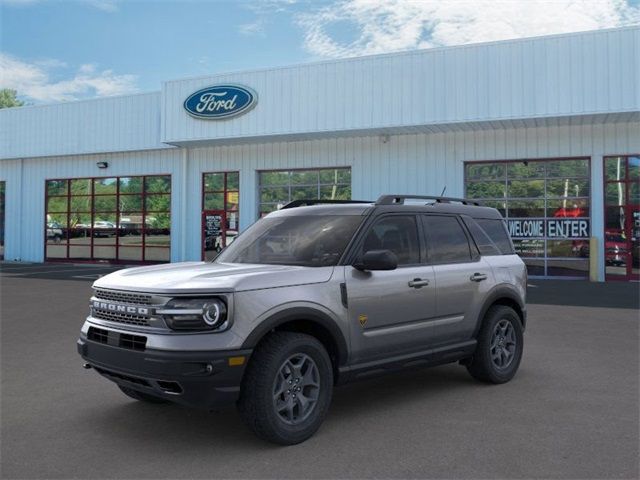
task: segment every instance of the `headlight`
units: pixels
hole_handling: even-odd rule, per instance
[[[215,330],[219,331],[224,330],[228,326],[227,307],[224,301],[218,298],[196,299],[183,299],[178,298],[170,300],[162,309],[156,311],[157,314],[161,315],[169,327],[174,330]]]

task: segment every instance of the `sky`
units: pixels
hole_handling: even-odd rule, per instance
[[[30,105],[160,90],[162,81],[202,75],[296,64],[327,59],[599,29],[640,24],[640,0],[235,0],[0,0],[0,88],[16,89],[20,98]]]

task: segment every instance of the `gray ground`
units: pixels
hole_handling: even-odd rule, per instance
[[[530,290],[530,318],[522,367],[513,382],[500,386],[484,386],[473,381],[462,367],[454,365],[402,373],[337,388],[328,419],[316,436],[302,445],[281,448],[260,442],[247,431],[234,410],[210,414],[174,406],[140,404],[122,395],[115,386],[91,371],[83,370],[74,343],[87,308],[91,278],[109,268],[35,265],[26,267],[3,264],[1,283],[1,470],[3,478],[211,478],[215,477],[270,478],[414,478],[639,478],[638,284],[591,284],[580,282],[534,282]]]

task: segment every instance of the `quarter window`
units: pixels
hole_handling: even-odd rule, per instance
[[[471,261],[471,255],[470,246],[466,235],[461,225],[456,217],[447,216],[426,215],[422,217],[425,230],[427,237],[427,241],[429,252],[429,262],[433,264],[460,263]]]
[[[420,263],[420,246],[415,217],[411,216],[393,216],[385,217],[376,222],[366,235],[364,241],[361,254],[373,250],[389,250],[396,254],[398,258],[398,265],[408,265]]]

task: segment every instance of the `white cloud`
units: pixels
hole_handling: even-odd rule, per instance
[[[89,64],[81,65],[71,78],[59,80],[52,80],[51,75],[53,69],[63,67],[64,63],[57,60],[42,60],[31,63],[25,62],[4,53],[0,53],[0,88],[8,88],[17,90],[18,94],[36,102],[49,102],[74,100],[89,97],[100,97],[132,93],[137,91],[136,82],[138,76],[127,74],[119,75],[110,70],[99,70],[95,64]]]
[[[246,36],[259,35],[264,33],[265,19],[257,19],[256,21],[244,24],[239,25],[238,30],[239,33]]]
[[[310,13],[299,14],[297,23],[304,28],[304,47],[313,54],[322,57],[339,57],[371,54],[410,49],[462,44],[599,29],[640,23],[640,6],[632,6],[625,0],[423,0],[416,1],[399,0],[340,0]],[[354,35],[351,40],[340,40],[335,32]]]

